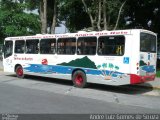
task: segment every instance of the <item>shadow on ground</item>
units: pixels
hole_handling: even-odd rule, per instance
[[[153,88],[148,82],[148,87],[141,86],[135,85],[129,85],[117,86],[103,85],[92,84],[90,85],[91,89],[95,89],[103,91],[108,91],[118,93],[128,94],[133,95],[143,94],[149,92],[153,90]]]
[[[137,85],[131,85],[115,86],[108,85],[94,84],[92,83],[87,86],[88,89],[92,89],[102,91],[107,91],[117,93],[119,93],[133,95],[138,95],[143,94],[149,92],[153,90],[153,88],[149,83],[145,83],[148,87]],[[26,74],[25,79],[37,81],[41,81],[49,83],[53,83],[58,85],[62,85],[71,86],[72,88],[73,84],[72,81],[66,80],[58,79],[43,77],[28,75],[27,76]],[[15,75],[7,75],[9,76],[16,77]]]

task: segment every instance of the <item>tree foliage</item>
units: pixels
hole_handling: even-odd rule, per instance
[[[61,20],[65,20],[67,25],[71,31],[74,31],[83,29],[88,28],[92,30],[102,30],[106,29],[110,30],[114,28],[115,26],[119,10],[122,4],[125,0],[71,0],[73,1],[67,0],[62,0],[60,6],[60,18]],[[121,17],[120,18],[120,22],[123,23],[121,22],[125,23],[124,19]],[[120,14],[121,15],[124,11],[123,9]],[[117,26],[119,27],[118,24]]]
[[[59,8],[57,8],[60,1],[61,0],[33,0],[35,1],[31,0],[23,0],[21,1],[25,1],[25,2],[27,5],[28,10],[32,10],[37,9],[38,11],[40,22],[41,29],[41,33],[55,33],[55,28],[57,24],[58,19],[57,10]]]
[[[70,31],[70,32],[74,32],[78,30],[88,29],[93,28],[92,30],[105,30],[103,29],[111,30],[115,28],[119,29],[132,28],[142,28],[151,30],[157,33],[160,33],[160,1],[158,0],[119,0],[44,0],[48,2],[47,3],[46,12],[47,10],[47,20],[45,24],[48,29],[48,33],[54,33],[55,26],[62,21],[65,21],[65,24]],[[40,11],[40,7],[42,0],[1,0],[0,15],[0,28],[1,36],[7,36],[24,35],[33,34],[39,32],[42,27],[42,23]],[[25,13],[24,10],[33,10],[38,9],[39,16],[34,14]],[[91,19],[90,14],[92,16],[93,22]],[[20,1],[18,2],[11,2],[13,1]],[[86,6],[84,5],[83,1],[85,2]],[[118,17],[118,22],[116,21]]]
[[[0,4],[1,4],[0,11],[0,37],[2,38],[10,36],[11,36],[29,35],[39,33],[40,28],[39,23],[38,16],[34,14],[24,12],[25,8],[26,8],[26,4],[17,2],[13,2],[9,0],[2,0]]]
[[[133,0],[135,1],[131,0],[128,0],[127,5],[128,6],[125,12],[125,15],[128,22],[129,20],[128,26],[127,24],[127,28],[142,28],[151,30],[157,33],[160,33],[160,21],[159,23],[160,19],[160,1],[158,0]]]
[[[89,17],[83,8],[83,4],[82,4],[81,0],[61,0],[61,2],[58,7],[59,7],[59,20],[62,21],[66,21],[66,25],[68,29],[72,32],[76,32],[75,31],[90,27],[90,22]]]

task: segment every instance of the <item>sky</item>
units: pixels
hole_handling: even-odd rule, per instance
[[[65,21],[62,21],[63,24],[60,24],[58,28],[57,26],[55,29],[55,34],[59,34],[68,33],[70,31],[66,28],[65,23]]]

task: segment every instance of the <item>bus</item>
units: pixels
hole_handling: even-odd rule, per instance
[[[54,34],[39,34],[32,36],[27,36],[9,37],[5,38],[4,45],[3,64],[4,68],[4,72],[8,72],[15,73],[18,78],[22,78],[26,75],[31,75],[61,79],[66,80],[72,80],[74,86],[81,88],[86,87],[87,83],[92,83],[110,85],[115,85],[113,86],[136,84],[143,83],[149,81],[154,81],[156,74],[157,48],[157,37],[156,33],[147,30],[141,29],[128,29],[126,30],[102,31],[94,31],[90,32],[80,31],[76,33]]]

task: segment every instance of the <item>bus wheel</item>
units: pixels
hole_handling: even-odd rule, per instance
[[[16,74],[18,78],[24,78],[23,70],[22,66],[17,66],[16,69]]]
[[[76,87],[83,88],[87,86],[87,81],[85,73],[79,70],[78,70],[74,72],[73,75],[72,79],[73,83]]]

